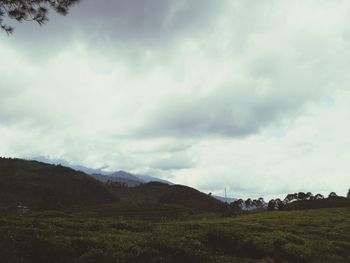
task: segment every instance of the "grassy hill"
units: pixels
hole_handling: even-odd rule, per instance
[[[143,219],[176,218],[183,218],[190,214],[223,212],[223,204],[215,198],[189,187],[178,185],[171,185],[154,182],[143,184],[132,188],[123,186],[119,183],[106,184],[98,181],[86,174],[60,165],[54,165],[33,161],[0,158],[0,208],[15,206],[19,204],[27,206],[32,210],[44,210],[77,208],[84,207],[79,213],[102,216],[111,215]]]
[[[116,199],[103,184],[81,172],[78,172],[72,169],[61,166],[46,164],[35,161],[29,161],[18,159],[10,159],[0,158],[0,206],[11,206],[19,204],[25,205],[32,209],[52,209],[102,204],[111,202]]]
[[[61,213],[43,212],[30,214],[22,217],[6,216],[0,216],[0,256],[2,262],[21,263],[41,262],[63,263],[102,263],[123,262],[166,263],[186,262],[191,263],[266,262],[335,263],[350,262],[350,207],[339,209],[319,209],[304,211],[280,211],[251,214],[234,217],[204,219],[185,221],[169,221],[156,223],[118,219],[111,217],[100,218]]]
[[[30,213],[18,216],[14,213],[0,213],[0,254],[1,262],[22,263],[47,262],[58,263],[82,263],[143,262],[148,263],[189,262],[244,262],[350,262],[350,208],[349,199],[339,197],[310,201],[299,201],[288,204],[285,209],[296,211],[285,211],[265,212],[228,217],[221,216],[227,207],[213,197],[186,186],[157,183],[149,183],[130,188],[115,184],[104,184],[83,173],[58,165],[51,165],[33,161],[0,158],[0,208],[20,203],[33,209]],[[321,207],[344,207],[340,208],[315,209]]]
[[[165,204],[185,207],[198,212],[217,212],[223,210],[224,204],[218,200],[193,188],[181,185],[172,185],[156,182],[150,182],[152,183],[143,184],[132,188],[120,187],[117,185],[109,185],[110,190],[114,193],[115,196],[123,202],[134,204],[157,204],[161,205]]]

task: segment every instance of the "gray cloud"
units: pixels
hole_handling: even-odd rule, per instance
[[[159,175],[173,178],[175,182],[190,185],[211,191],[220,191],[224,185],[240,193],[279,193],[287,190],[289,185],[302,190],[314,184],[316,190],[325,185],[339,190],[346,185],[349,173],[348,146],[349,86],[349,29],[348,19],[349,1],[312,1],[304,2],[269,1],[135,0],[85,0],[71,10],[68,17],[51,16],[51,21],[43,27],[28,23],[19,26],[13,36],[0,35],[0,154],[10,156],[30,156],[45,155],[92,167],[108,166],[112,170],[124,169],[138,173]],[[319,103],[326,95],[333,99],[332,106]],[[308,150],[293,150],[293,145],[307,145],[312,142]]]
[[[211,18],[209,17],[216,13],[224,1],[221,4],[211,0],[205,2],[197,0],[188,1],[178,0],[148,0],[144,1],[136,0],[118,0],[100,1],[98,2],[90,0],[83,3],[73,11],[70,19],[80,24],[79,26],[88,30],[95,32],[99,35],[106,33],[113,37],[122,39],[129,38],[139,41],[143,39],[150,39],[155,38],[159,41],[159,37],[176,35],[181,32],[196,28],[198,31],[198,27],[204,21]]]
[[[185,153],[187,152],[181,152],[178,154],[173,154],[169,156],[165,157],[161,157],[150,165],[151,168],[168,171],[166,170],[178,170],[192,168],[195,166],[194,161]]]
[[[257,133],[263,128],[273,123],[278,122],[286,115],[299,110],[300,105],[304,102],[304,98],[298,99],[277,96],[261,97],[249,92],[253,89],[247,87],[246,91],[242,94],[237,94],[234,88],[225,88],[219,89],[204,95],[198,95],[191,94],[185,97],[174,98],[167,104],[157,111],[155,115],[150,117],[150,122],[135,132],[137,136],[155,137],[160,136],[200,138],[204,136],[225,137],[242,137]]]
[[[48,56],[65,47],[65,43],[73,43],[82,39],[93,49],[102,48],[112,53],[126,54],[130,56],[139,55],[145,49],[152,50],[162,48],[169,45],[174,45],[173,41],[202,34],[205,30],[219,15],[226,1],[219,1],[209,0],[204,2],[199,0],[103,0],[99,1],[91,0],[85,0],[71,9],[68,16],[62,17],[52,12],[50,16],[51,20],[44,26],[40,27],[33,23],[20,24],[16,26],[16,32],[12,37],[16,39],[19,46],[24,49],[30,47],[29,53],[35,51],[35,56]]]

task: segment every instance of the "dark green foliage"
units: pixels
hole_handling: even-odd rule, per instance
[[[245,215],[228,218],[217,218],[186,221],[170,221],[155,223],[117,219],[110,217],[101,218],[84,215],[46,212],[34,213],[23,217],[5,216],[0,216],[0,254],[1,262],[22,263],[46,262],[55,263],[82,263],[143,262],[148,263],[167,262],[211,262],[330,262],[350,262],[350,208],[341,209],[323,209],[319,210],[261,213]]]
[[[244,202],[242,199],[239,199],[235,201],[230,204],[230,209],[233,215],[234,214],[238,214],[242,212],[242,206]]]
[[[65,167],[15,159],[0,159],[0,208],[20,203],[29,207],[33,210],[27,214],[0,213],[0,262],[20,263],[34,263],[41,262],[64,263],[165,262],[283,262],[350,262],[350,199],[335,196],[325,199],[312,198],[311,193],[294,195],[298,200],[287,204],[279,199],[269,201],[270,210],[305,209],[323,207],[346,207],[348,208],[299,211],[278,211],[239,215],[243,199],[231,205],[224,204],[207,195],[192,188],[177,185],[173,186],[160,183],[151,183],[129,188],[112,184],[105,185],[84,174]],[[245,201],[246,205],[263,203],[263,199]],[[34,210],[35,208],[44,210],[59,209],[55,211]],[[111,202],[117,198],[119,202]]]
[[[273,199],[269,201],[267,208],[267,210],[271,211],[278,210],[282,210],[284,205],[284,204],[279,198],[277,199]]]
[[[179,206],[192,209],[197,212],[222,212],[225,208],[225,204],[224,204],[211,196],[189,187],[180,185],[172,185],[156,182],[149,183],[130,188],[122,187],[113,184],[108,186],[113,193],[123,202],[135,204],[158,204],[163,205],[165,204]]]
[[[331,192],[328,197],[328,198],[337,197],[337,194],[335,192]]]
[[[346,207],[350,207],[350,199],[344,197],[340,197],[334,196],[336,197],[325,198],[327,199],[322,199],[306,200],[298,201],[287,204],[283,207],[283,210],[300,210],[307,209],[328,208],[335,208]]]
[[[8,33],[13,33],[13,27],[9,26],[3,22],[3,17],[17,20],[18,22],[29,21],[36,21],[40,26],[48,20],[48,12],[49,8],[54,9],[58,14],[66,15],[70,7],[80,1],[78,0],[0,0],[0,27]]]
[[[350,207],[350,201],[346,198],[342,197],[338,197],[335,192],[331,192],[328,197],[329,198],[324,198],[324,196],[320,194],[316,194],[315,196],[310,192],[306,193],[300,192],[299,193],[289,194],[286,197],[283,202],[279,199],[274,200],[274,199],[270,200],[268,204],[267,210],[271,211],[278,210],[299,210],[308,209],[327,208]]]
[[[314,196],[314,200],[324,199],[324,196],[321,194],[317,194]]]
[[[46,164],[34,161],[26,161],[18,159],[6,159],[0,158],[0,207],[9,207],[21,204],[27,206],[31,209],[57,209],[69,207],[74,207],[109,203],[116,199],[103,184],[81,172],[76,171],[65,167]]]

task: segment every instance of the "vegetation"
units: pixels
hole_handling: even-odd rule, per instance
[[[320,194],[316,194],[315,196],[310,192],[306,193],[300,192],[299,193],[289,194],[286,197],[283,201],[280,199],[273,199],[269,201],[267,208],[269,211],[280,210],[299,210],[306,209],[329,208],[350,207],[350,203],[349,194],[347,194],[347,198],[339,196],[334,192],[330,193],[327,198]]]
[[[62,262],[66,263],[75,262],[146,262],[260,262],[350,262],[350,207],[340,209],[325,209],[305,211],[282,211],[259,213],[240,216],[179,221],[151,222],[147,221],[131,221],[112,216],[108,217],[79,215],[75,213],[51,212],[38,212],[23,216],[0,216],[0,253],[2,262]]]
[[[0,158],[0,207],[9,207],[21,204],[35,210],[38,209],[58,209],[110,203],[116,200],[115,196],[101,183],[83,173],[58,165],[58,166],[41,163],[34,161],[26,161],[18,159],[8,159]]]
[[[144,184],[131,188],[125,187],[117,183],[113,184],[108,184],[110,191],[122,202],[136,204],[158,204],[160,205],[165,204],[186,207],[198,212],[223,212],[226,208],[225,204],[209,195],[203,193],[195,189],[186,186],[178,185],[172,185],[156,182],[152,182],[150,183]]]
[[[34,21],[41,25],[48,21],[48,12],[49,8],[54,9],[58,14],[66,15],[70,7],[80,1],[78,0],[0,0],[0,28],[7,32],[8,34],[13,32],[13,27],[8,25],[4,22],[4,18],[14,19],[19,22],[30,21]]]
[[[30,263],[45,262],[60,263],[167,262],[318,262],[350,262],[350,198],[340,197],[333,193],[327,198],[309,193],[301,193],[289,194],[283,201],[279,199],[271,200],[267,205],[262,198],[255,200],[238,200],[229,205],[221,202],[208,195],[186,186],[149,183],[130,188],[124,184],[111,182],[104,184],[85,174],[59,165],[51,165],[33,161],[0,158],[0,254],[1,262],[10,263]],[[272,210],[278,209],[283,211],[266,211],[267,206]],[[315,209],[323,207],[343,207],[339,208]]]

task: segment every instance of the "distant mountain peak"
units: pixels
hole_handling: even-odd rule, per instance
[[[109,181],[125,183],[129,186],[134,186],[150,182],[159,182],[171,185],[173,185],[173,183],[166,180],[160,179],[159,178],[147,175],[138,175],[127,172],[123,170],[119,170],[114,172],[108,172],[100,168],[95,169],[84,166],[78,164],[74,164],[63,159],[53,159],[48,157],[42,156],[36,156],[38,157],[28,158],[28,159],[50,164],[54,164],[56,165],[60,164],[71,168],[77,171],[81,171],[91,176],[100,181],[105,182]]]

